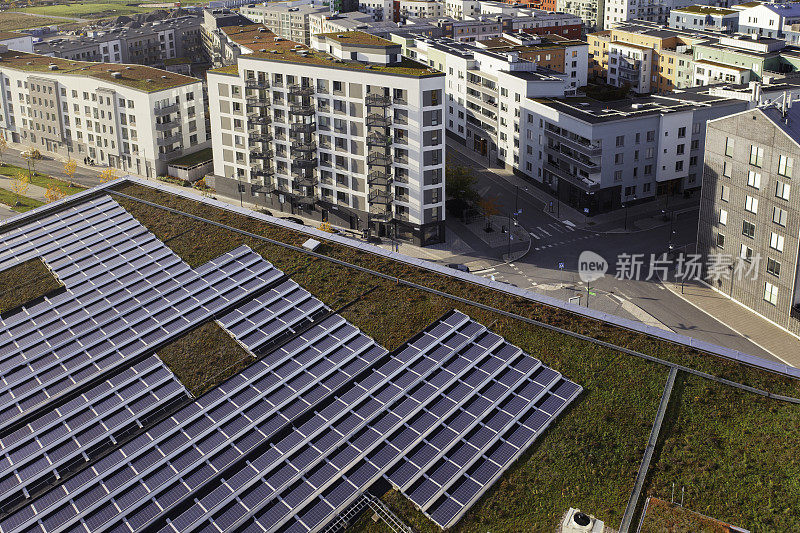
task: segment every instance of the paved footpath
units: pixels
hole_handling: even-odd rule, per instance
[[[723,294],[702,283],[696,283],[686,284],[682,295],[680,284],[669,282],[663,284],[672,292],[737,333],[789,365],[800,367],[800,339],[775,325]]]
[[[23,196],[43,202],[47,202],[46,194],[47,190],[46,188],[32,184],[29,184],[27,189]],[[13,187],[14,181],[12,178],[2,175],[0,175],[0,188],[2,188],[13,192]]]

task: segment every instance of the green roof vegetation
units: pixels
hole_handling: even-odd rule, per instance
[[[15,51],[8,51],[0,54],[0,69],[9,68],[21,71],[47,73],[62,75],[82,76],[147,92],[153,92],[192,83],[199,83],[199,79],[146,66],[89,62],[77,61]],[[119,73],[119,77],[114,76]]]
[[[345,45],[381,47],[396,47],[400,45],[389,40],[385,39],[360,31],[349,31],[345,32],[323,33],[314,35],[318,38],[330,40]]]
[[[674,11],[679,12],[684,12],[708,15],[729,15],[738,13],[738,10],[717,7],[713,6],[696,5],[679,8],[675,8]]]
[[[164,60],[164,64],[167,65],[176,65],[191,64],[191,60],[189,58],[183,57],[180,57],[176,58],[168,58]]]
[[[726,360],[499,291],[389,259],[331,241],[323,241],[317,257],[235,232],[233,228],[299,247],[308,235],[149,187],[124,182],[117,191],[229,226],[221,227],[119,196],[114,197],[134,216],[191,265],[195,266],[245,243],[333,309],[348,303],[340,314],[388,349],[393,349],[447,311],[456,307],[584,387],[584,393],[572,404],[455,527],[458,532],[513,531],[552,531],[568,507],[579,507],[618,528],[670,368],[632,355],[631,350],[775,393],[800,397],[800,382]],[[681,370],[678,375],[643,494],[668,497],[672,481],[687,488],[686,506],[740,526],[773,531],[795,530],[798,522],[792,510],[800,508],[800,462],[787,444],[800,441],[800,406],[689,375]],[[396,491],[388,491],[382,499],[419,532],[441,531]],[[386,530],[365,516],[352,531],[373,532]],[[368,272],[329,262],[329,257],[393,277],[389,280]],[[503,313],[504,309],[551,327],[543,327]],[[406,281],[441,293],[406,285]],[[466,298],[475,304],[456,301],[452,297]]]
[[[714,519],[689,510],[677,504],[673,504],[658,498],[649,498],[646,514],[643,518],[641,533],[685,532],[724,533],[731,533],[730,526]]]
[[[190,154],[185,155],[170,161],[168,166],[172,166],[188,168],[198,165],[202,163],[213,161],[213,150],[209,147]]]
[[[0,12],[0,31],[7,31],[32,28],[44,26],[49,26],[59,24],[66,21],[62,19],[49,18],[16,12],[5,12]]]
[[[229,75],[238,76],[238,65],[236,64],[226,66],[209,70],[206,72],[211,73]]]
[[[356,61],[344,61],[329,54],[309,48],[304,45],[278,37],[262,25],[255,24],[246,26],[234,26],[220,28],[232,41],[253,51],[253,53],[240,56],[239,60],[246,59],[255,59],[324,66],[339,69],[359,71],[375,71],[388,74],[416,77],[441,76],[442,73],[410,59],[403,58],[400,62],[390,65],[367,64]],[[227,67],[210,71],[225,74],[239,73]],[[380,39],[392,45],[396,43]],[[364,32],[349,32],[360,34]]]
[[[62,285],[40,258],[33,258],[1,271],[0,272],[0,314],[6,313],[34,300],[35,300],[62,288]]]
[[[192,330],[158,350],[157,354],[187,389],[196,397],[206,392],[226,379],[241,371],[254,361],[254,357],[220,326],[215,321],[210,321]]]

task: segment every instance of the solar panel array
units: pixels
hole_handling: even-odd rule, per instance
[[[387,351],[247,247],[239,247],[199,267],[191,268],[110,198],[102,196],[0,234],[0,270],[39,255],[68,289],[0,321],[0,500],[25,503],[0,519],[0,532],[105,531],[319,531],[380,479],[395,485],[440,526],[450,528],[579,393],[581,388],[460,312],[451,312],[394,352]],[[259,360],[194,401],[156,355],[158,347],[212,317]]]

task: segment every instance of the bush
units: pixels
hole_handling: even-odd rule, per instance
[[[161,181],[174,184],[185,187],[189,187],[191,184],[187,181],[180,178],[169,176],[160,176],[156,178]]]

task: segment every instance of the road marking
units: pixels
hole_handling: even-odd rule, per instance
[[[564,220],[561,222],[566,225],[573,228],[573,229],[575,228],[575,224],[569,220]]]
[[[575,228],[571,226],[566,226],[567,230],[571,232],[574,232],[575,230]]]
[[[539,239],[541,239],[541,237],[536,234],[532,232],[530,232],[530,236],[538,240]]]
[[[560,226],[552,223],[548,225],[550,226],[548,227],[552,227],[554,230],[555,231],[559,233],[563,233],[565,229],[563,226]]]
[[[545,230],[540,226],[536,228],[541,232],[547,235],[548,236],[552,236],[552,234]]]

